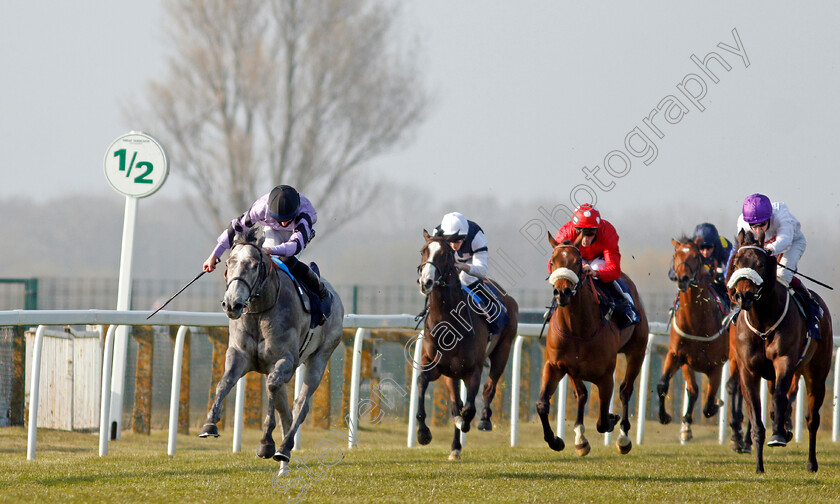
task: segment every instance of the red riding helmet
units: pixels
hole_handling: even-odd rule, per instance
[[[586,203],[577,207],[574,211],[572,220],[574,228],[598,228],[601,222],[600,212],[590,204]]]

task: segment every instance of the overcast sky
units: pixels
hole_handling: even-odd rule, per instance
[[[430,188],[442,199],[492,194],[521,201],[546,200],[570,206],[593,195],[605,216],[620,214],[633,207],[699,207],[697,221],[710,209],[732,213],[733,228],[743,197],[757,191],[787,202],[797,216],[836,219],[839,209],[836,171],[840,76],[836,57],[840,42],[840,6],[835,2],[738,2],[614,2],[598,7],[577,2],[539,1],[513,2],[412,0],[405,5],[406,33],[416,33],[425,45],[424,66],[436,105],[408,148],[377,160],[371,170],[397,182]],[[143,125],[127,125],[121,107],[139,98],[146,83],[166,69],[160,1],[101,0],[80,2],[6,0],[0,22],[0,142],[4,177],[0,197],[21,196],[41,201],[65,193],[114,193],[105,180],[102,164],[106,149],[117,136]],[[172,174],[159,194],[177,197],[184,188],[177,175],[177,160],[172,160]],[[731,69],[726,71],[717,60],[707,64],[717,83],[691,60],[692,54],[702,60],[713,50]],[[705,95],[693,102],[686,94]]]

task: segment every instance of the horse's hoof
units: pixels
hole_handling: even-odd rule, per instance
[[[716,415],[719,411],[719,407],[717,404],[713,404],[712,406],[707,409],[704,409],[703,413],[706,418],[710,418]]]
[[[448,458],[449,461],[456,461],[461,459],[460,452],[460,450],[453,450],[450,454]]]
[[[742,441],[734,439],[731,439],[730,444],[730,446],[731,450],[737,453],[743,453],[744,445]]]
[[[427,445],[431,442],[432,438],[432,434],[428,427],[424,426],[418,427],[417,436],[417,440],[420,445]]]
[[[261,458],[265,459],[269,459],[273,457],[276,450],[274,443],[267,444],[269,443],[263,444],[261,443],[256,451],[256,455]]]
[[[660,410],[659,415],[659,420],[662,425],[666,425],[670,423],[672,420],[672,416],[663,410]]]
[[[771,447],[785,447],[787,444],[787,440],[784,436],[777,434],[773,434],[770,438],[767,445]]]
[[[492,431],[492,424],[490,420],[488,419],[483,419],[478,422],[477,427],[478,431],[485,431],[487,432]]]
[[[584,443],[575,445],[575,454],[581,457],[585,456],[589,454],[591,450],[591,446],[589,442],[585,441]]]
[[[751,454],[751,445],[747,445],[745,444],[739,453],[746,454]]]
[[[200,438],[205,438],[211,436],[217,438],[219,437],[218,429],[216,424],[207,423],[203,426],[201,431],[199,435]]]
[[[814,473],[818,472],[818,465],[817,461],[808,461],[806,465],[806,468],[808,472]]]
[[[680,436],[680,443],[683,445],[687,444],[691,440],[693,439],[693,433],[691,429],[689,424],[683,424],[681,429]]]
[[[286,452],[278,451],[276,451],[273,456],[273,460],[280,462],[287,462],[287,464],[290,460],[290,453]]]
[[[565,444],[564,440],[555,436],[553,440],[546,440],[550,448],[555,451],[561,451],[565,448]]]
[[[793,433],[791,430],[787,430],[785,434],[785,435],[787,442],[790,442],[793,438]]]
[[[619,438],[616,443],[616,447],[619,453],[623,455],[627,454],[631,451],[632,447],[632,442],[629,437],[625,436]],[[622,445],[622,440],[626,438],[626,444]]]

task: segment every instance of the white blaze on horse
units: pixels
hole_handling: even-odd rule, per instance
[[[286,473],[295,434],[305,418],[311,403],[311,397],[321,381],[332,354],[341,340],[344,313],[341,301],[331,285],[323,280],[333,297],[332,311],[324,324],[310,329],[311,316],[306,310],[289,275],[278,270],[271,258],[262,248],[263,239],[256,240],[255,227],[243,235],[237,235],[227,260],[226,280],[227,284],[222,306],[229,319],[229,342],[226,355],[224,375],[217,386],[215,399],[199,437],[218,436],[217,423],[220,417],[222,402],[239,379],[251,370],[266,375],[268,410],[264,423],[264,434],[255,453],[262,458],[273,458],[281,462],[281,473]],[[306,366],[302,387],[291,409],[288,403],[286,387],[300,364]],[[283,437],[279,448],[275,447],[272,433],[276,425],[274,411],[279,414]]]

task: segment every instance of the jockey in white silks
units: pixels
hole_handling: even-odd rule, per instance
[[[738,229],[746,232],[750,231],[755,235],[764,230],[764,249],[775,256],[779,265],[776,272],[777,278],[786,288],[790,288],[800,296],[803,301],[803,307],[809,332],[814,339],[820,339],[818,321],[822,316],[822,309],[799,279],[793,276],[799,262],[806,248],[807,242],[800,228],[800,223],[791,213],[784,202],[771,202],[767,196],[757,193],[749,196],[744,200],[741,214],[738,219]],[[756,272],[739,270],[732,273],[728,287],[732,287],[739,278],[745,276],[755,283],[760,283],[761,278],[749,278]]]
[[[744,202],[742,212],[738,219],[737,225],[739,230],[752,231],[755,235],[764,228],[764,248],[777,258],[779,264],[791,269],[777,268],[777,277],[783,281],[785,285],[790,285],[795,270],[806,248],[807,243],[805,237],[800,228],[800,223],[791,213],[784,202],[775,202],[771,203],[768,197],[761,194],[754,194],[747,197]]]
[[[445,237],[454,253],[455,259],[455,266],[459,271],[459,280],[464,287],[481,299],[477,307],[488,320],[490,334],[498,334],[508,320],[506,309],[500,299],[502,294],[491,281],[487,281],[489,260],[488,242],[482,229],[478,224],[465,218],[461,213],[453,212],[444,215],[440,224],[435,228],[434,235]]]

